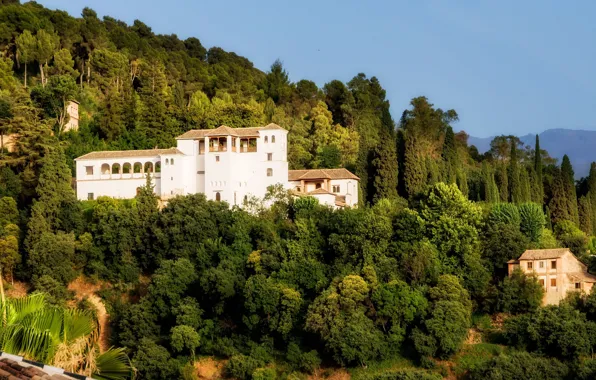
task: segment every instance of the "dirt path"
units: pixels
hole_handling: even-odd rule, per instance
[[[109,315],[103,302],[100,297],[96,295],[96,292],[101,289],[101,284],[94,284],[89,282],[81,276],[69,284],[68,289],[75,293],[75,298],[79,301],[85,298],[96,308],[99,327],[99,348],[102,353],[109,349],[109,337],[110,333],[109,320]]]

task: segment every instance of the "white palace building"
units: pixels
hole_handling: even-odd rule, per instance
[[[180,195],[204,193],[208,199],[227,202],[231,205],[241,205],[252,196],[263,198],[269,186],[279,184],[299,195],[315,196],[320,203],[336,208],[348,206],[355,207],[358,203],[359,178],[345,169],[288,170],[287,154],[288,150],[287,137],[288,131],[275,124],[270,124],[264,127],[244,128],[231,128],[224,125],[214,129],[191,130],[177,137],[177,147],[168,149],[90,152],[76,159],[76,187],[78,200],[90,200],[102,196],[117,198],[134,198],[138,188],[145,184],[147,172],[151,175],[155,186],[154,190],[163,202]]]

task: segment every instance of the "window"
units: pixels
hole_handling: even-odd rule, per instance
[[[272,168],[268,168],[267,171],[267,175],[268,177],[272,177],[273,175],[273,170]]]
[[[102,164],[101,169],[101,174],[104,175],[109,175],[111,169],[109,164]]]
[[[238,193],[234,192],[234,205],[238,204],[237,203],[237,194]]]
[[[170,164],[173,165],[174,165],[174,159],[173,157],[170,161]]]
[[[264,138],[264,142],[267,143],[268,143],[268,136],[265,136]]]
[[[545,281],[544,279],[540,279],[539,282],[542,287],[546,286],[545,285]]]
[[[171,181],[173,181],[173,177],[171,177]]]
[[[555,260],[551,261],[551,269],[557,269],[557,262],[558,261]]]
[[[316,189],[320,189],[321,187],[321,183],[318,183],[315,185]]]
[[[527,265],[527,269],[529,270],[533,269],[533,262],[528,262]]]
[[[300,186],[296,186],[295,189],[297,192],[301,192],[301,187]]]
[[[220,201],[221,199],[221,195],[218,191],[216,194],[216,201]]]
[[[123,174],[128,174],[132,173],[131,163],[125,163],[123,166]]]
[[[169,160],[170,159],[166,158],[165,163],[166,166],[169,165]]]
[[[267,153],[267,161],[272,161],[272,153]]]
[[[556,281],[556,279],[554,278],[550,280],[551,284],[551,287],[555,287],[557,286]]]
[[[221,156],[217,155],[214,157],[216,158],[216,162],[220,162],[220,157]]]
[[[246,203],[247,203],[248,197],[247,199],[247,195],[244,195],[243,202]]]
[[[87,199],[89,200],[93,200],[94,198],[94,193],[88,193]]]
[[[581,289],[581,284],[579,283],[575,283],[575,289]]]
[[[85,167],[86,171],[86,175],[93,175],[93,166],[87,166]]]
[[[333,193],[339,193],[340,191],[340,186],[338,185],[333,185],[332,188]]]
[[[544,263],[545,262],[541,261],[539,263],[539,268],[544,268]]]
[[[272,136],[271,138],[271,142],[274,143],[275,143],[275,136]]]

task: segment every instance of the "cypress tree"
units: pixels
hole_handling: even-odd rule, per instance
[[[410,134],[406,134],[405,139],[405,152],[404,179],[406,192],[409,198],[423,191],[427,178],[427,173],[424,160],[424,157],[422,157],[416,142],[416,138]]]
[[[566,155],[564,155],[562,160],[561,169],[562,181],[567,203],[567,208],[570,220],[579,225],[579,216],[578,211],[576,190],[575,186],[574,173],[569,157]]]
[[[511,140],[511,150],[508,175],[509,173],[509,186],[510,198],[511,202],[516,203],[522,202],[522,193],[520,181],[520,172],[518,159],[517,152],[517,145],[513,138]]]
[[[467,179],[467,175],[464,169],[459,169],[461,170],[457,170],[457,177],[456,175],[457,186],[464,196],[467,198],[469,194],[469,189]]]
[[[382,129],[379,143],[374,151],[374,157],[371,163],[373,188],[373,194],[372,198],[375,203],[379,200],[384,198],[393,199],[397,198],[398,167],[396,147],[396,141],[389,131]]]
[[[522,167],[520,173],[521,196],[521,202],[530,202],[531,200],[530,179],[527,169]]]
[[[499,193],[498,188],[495,181],[493,172],[492,170],[486,161],[483,161],[482,166],[482,180],[483,178],[482,187],[482,194],[483,198],[486,202],[493,203],[499,202]]]
[[[579,218],[580,226],[581,230],[585,232],[587,235],[591,235],[593,230],[592,225],[592,207],[590,199],[586,196],[582,196],[579,200]]]
[[[543,173],[542,158],[540,146],[539,135],[536,135],[534,166],[535,180],[533,181],[534,185],[533,197],[533,201],[542,205],[544,202],[544,194]]]
[[[442,155],[443,160],[445,169],[444,174],[444,182],[449,183],[455,183],[457,178],[457,153],[455,143],[455,136],[452,127],[448,126],[446,131]]]
[[[588,190],[588,194],[592,208],[592,213],[591,211],[592,219],[592,225],[593,229],[592,234],[596,234],[596,162],[591,162],[590,170],[587,182]]]
[[[569,210],[567,198],[565,190],[563,175],[560,169],[557,168],[554,175],[552,186],[552,196],[549,205],[550,216],[553,224],[566,220],[570,220]]]
[[[499,188],[500,202],[509,202],[509,190],[507,170],[506,164],[502,163],[497,170],[497,183]]]

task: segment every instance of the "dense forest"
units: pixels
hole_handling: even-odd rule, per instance
[[[592,268],[596,226],[596,162],[587,177],[575,182],[571,161],[565,156],[560,164],[541,149],[538,136],[534,146],[524,146],[516,136],[498,136],[484,155],[468,143],[466,133],[453,131],[459,117],[455,110],[442,110],[423,96],[412,99],[398,119],[393,117],[383,88],[377,79],[361,73],[346,83],[334,79],[320,88],[310,80],[291,81],[280,60],[273,63],[267,73],[256,69],[249,60],[217,47],[205,48],[198,39],[156,34],[138,19],[131,25],[85,8],[79,18],[29,2],[0,0],[0,155],[0,273],[2,280],[0,349],[103,378],[126,378],[127,356],[139,379],[197,379],[199,364],[206,356],[221,363],[221,376],[240,379],[305,379],[345,368],[357,379],[437,379],[447,376],[475,379],[588,379],[596,377],[596,294],[575,294],[557,306],[540,307],[543,291],[536,278],[517,272],[507,277],[507,260],[518,258],[526,249],[566,247]],[[254,203],[240,209],[196,195],[177,197],[161,208],[150,179],[134,200],[77,201],[73,188],[73,158],[92,151],[173,147],[174,137],[190,129],[216,127],[223,124],[236,128],[260,126],[273,121],[288,130],[290,169],[347,167],[360,177],[361,207],[334,211],[307,197],[297,199],[273,187],[269,193],[270,209]],[[75,302],[69,284],[81,276],[96,284],[110,315],[109,344],[114,350],[99,349],[92,321],[97,310],[85,300]],[[81,119],[79,131],[65,131],[67,101],[79,100]],[[62,324],[50,334],[36,329],[57,314]],[[18,283],[29,286],[25,303],[9,296]],[[17,137],[10,151],[4,145],[9,135]],[[23,343],[25,333],[38,334]]]

